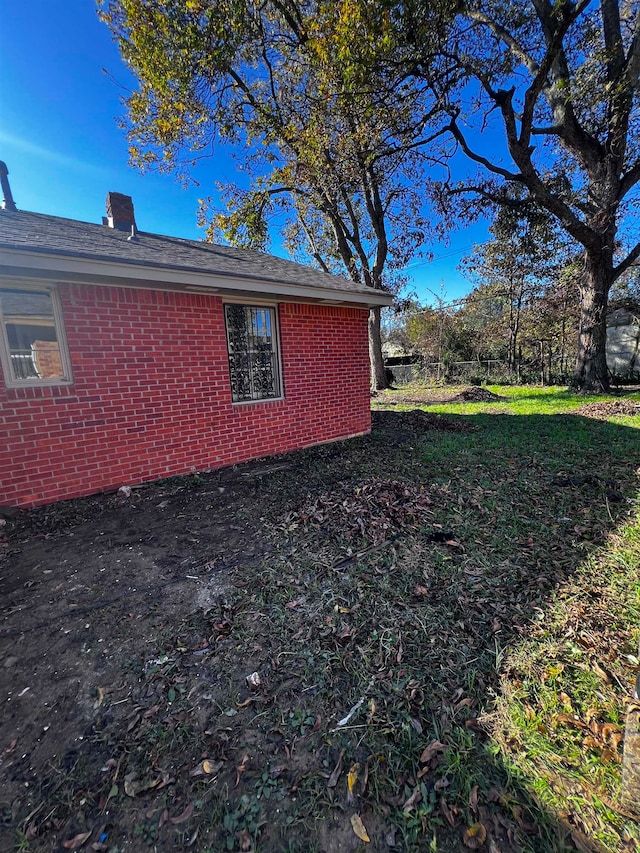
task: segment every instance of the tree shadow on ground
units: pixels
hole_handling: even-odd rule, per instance
[[[110,495],[34,510],[9,523],[11,575],[25,580],[7,595],[0,653],[17,659],[0,670],[5,702],[0,836],[44,852],[90,830],[89,842],[100,844],[100,830],[115,850],[125,845],[170,850],[190,842],[202,851],[229,849],[354,851],[361,848],[350,818],[358,813],[371,838],[366,850],[632,850],[637,825],[601,801],[614,796],[620,746],[614,738],[630,680],[624,657],[636,649],[632,598],[619,552],[608,569],[605,556],[618,548],[610,536],[636,512],[640,450],[637,430],[579,417],[488,415],[422,418],[389,411],[366,437],[221,471],[142,487],[128,501]],[[259,684],[246,683],[251,672],[259,673]],[[348,724],[336,725],[355,706]]]

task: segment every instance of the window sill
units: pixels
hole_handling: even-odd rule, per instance
[[[57,402],[76,400],[76,388],[72,382],[66,382],[68,383],[28,385],[6,386],[4,391],[6,399],[16,401],[51,400]]]
[[[281,396],[276,398],[265,398],[248,400],[240,401],[232,401],[232,406],[237,407],[235,406],[242,407],[252,405],[260,405],[272,403],[285,402],[285,396]]]
[[[8,380],[10,381],[5,381],[5,388],[12,391],[32,389],[63,388],[67,388],[73,385],[73,379],[59,379],[50,381],[44,380],[39,380],[19,382]]]

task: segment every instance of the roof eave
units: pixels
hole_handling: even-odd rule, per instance
[[[0,274],[27,279],[40,278],[81,282],[105,286],[126,286],[153,289],[176,289],[230,295],[246,293],[259,294],[267,298],[361,305],[369,308],[392,305],[393,298],[390,294],[372,289],[353,290],[286,283],[268,279],[219,274],[144,264],[113,261],[10,247],[0,247]]]

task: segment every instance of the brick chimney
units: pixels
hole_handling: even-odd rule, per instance
[[[108,192],[106,199],[106,207],[107,217],[103,217],[103,223],[109,227],[119,230],[135,233],[136,227],[133,203],[131,197],[115,192]]]

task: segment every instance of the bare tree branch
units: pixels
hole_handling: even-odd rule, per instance
[[[614,268],[614,280],[616,279],[632,266],[634,266],[636,261],[640,258],[640,242],[638,242],[623,261]]]

